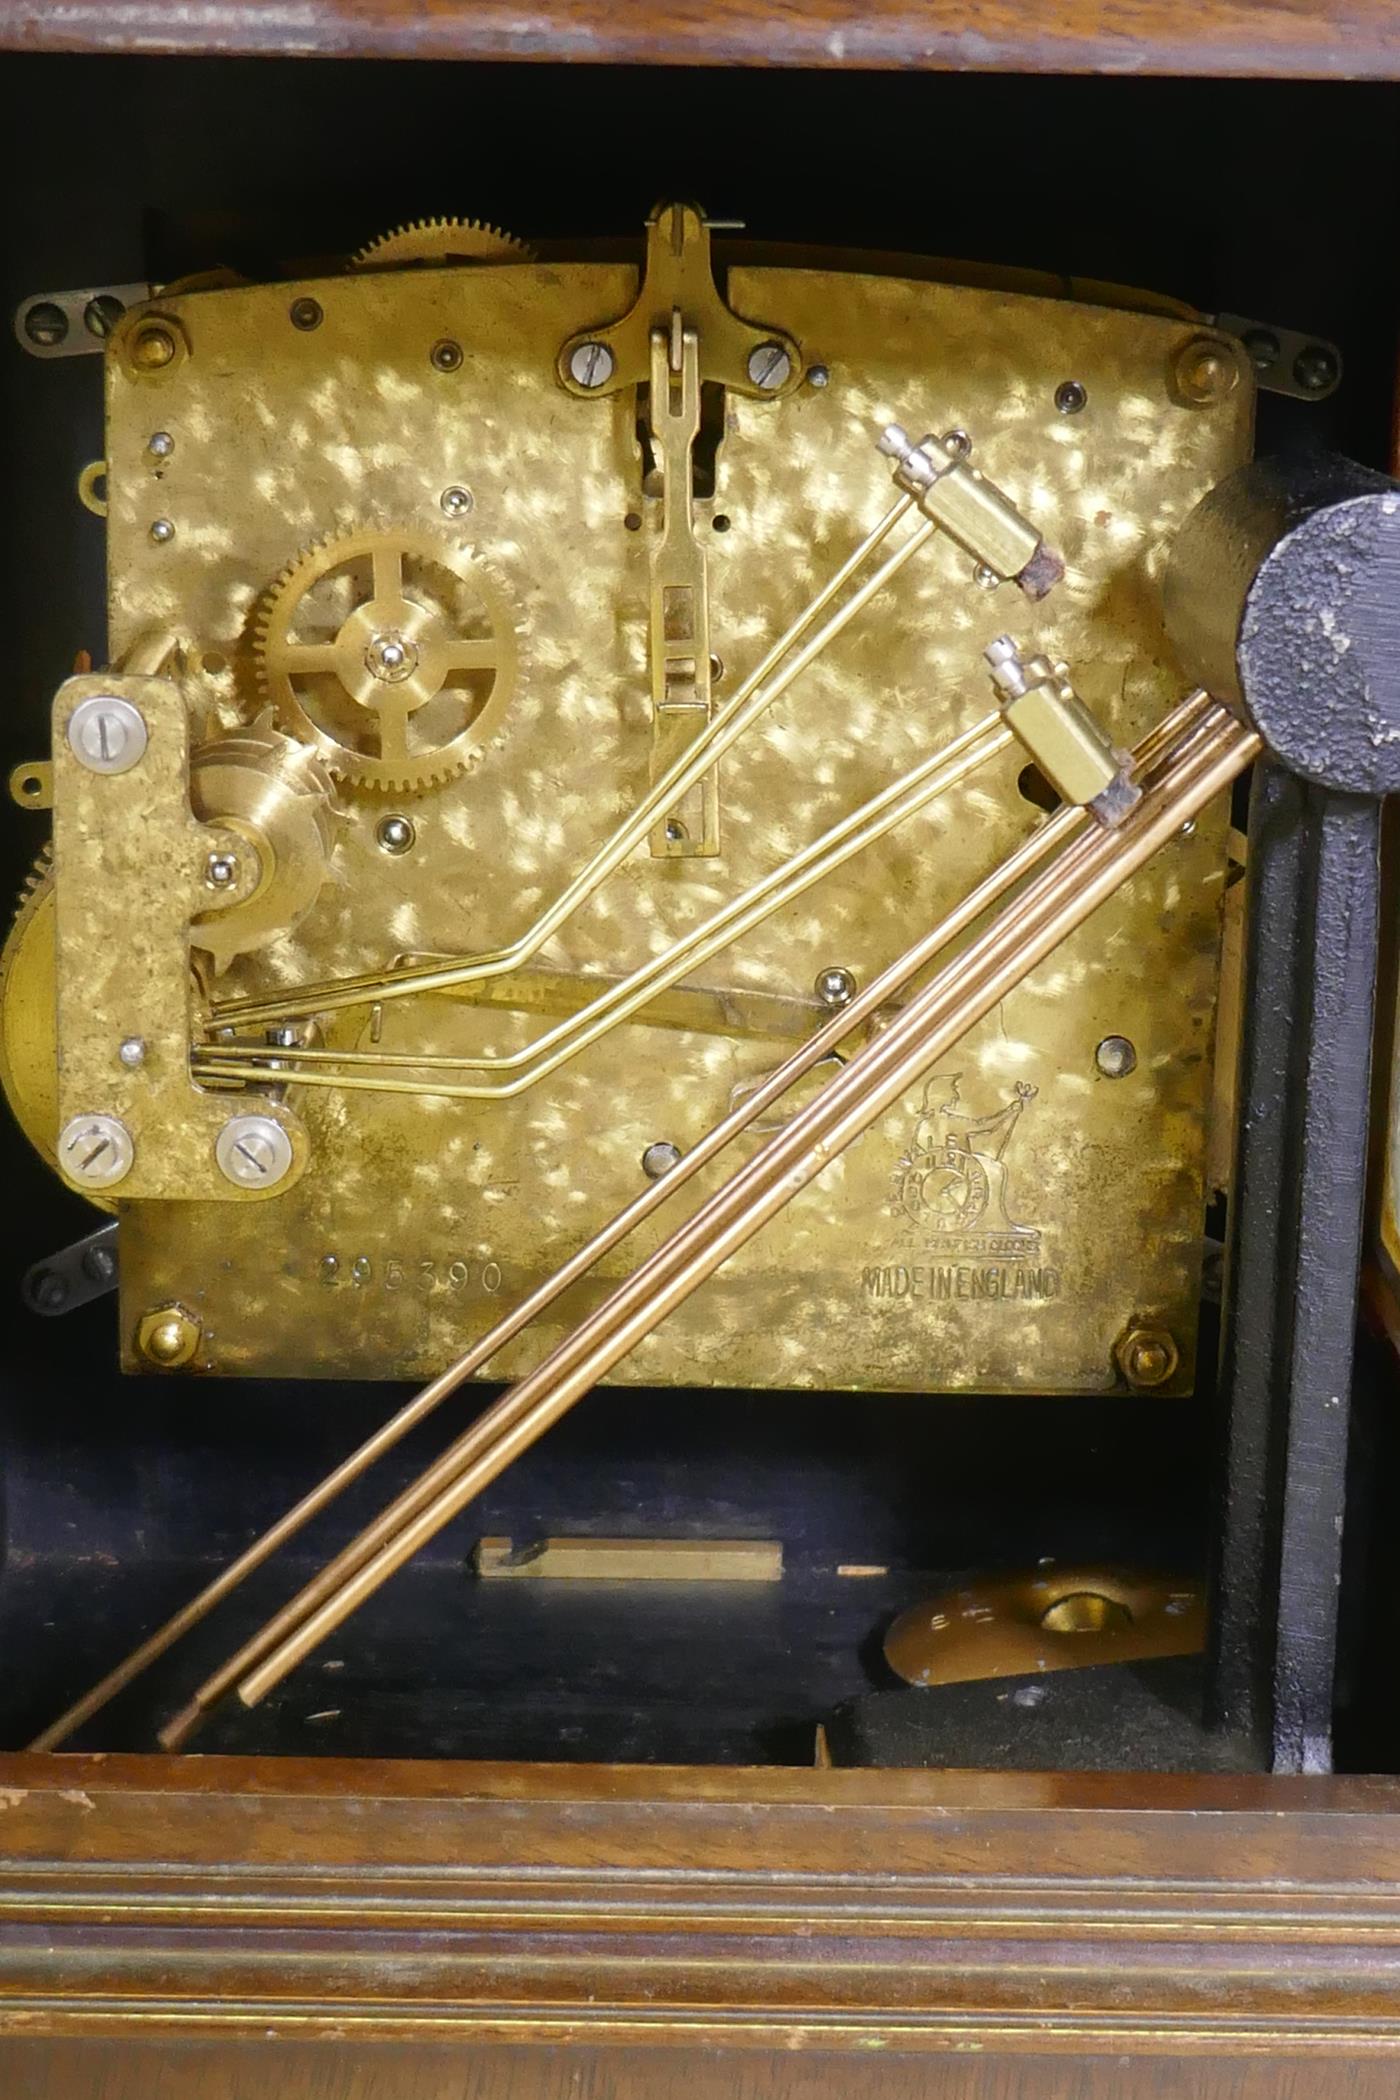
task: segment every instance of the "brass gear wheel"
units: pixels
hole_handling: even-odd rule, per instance
[[[261,675],[282,727],[312,747],[336,777],[372,790],[406,794],[446,781],[472,763],[500,723],[514,688],[517,663],[515,621],[499,580],[477,556],[416,530],[365,530],[319,543],[300,555],[275,583],[257,628]]]
[[[352,268],[382,268],[421,264],[488,263],[519,263],[534,260],[534,249],[502,229],[474,219],[440,217],[416,221],[379,236],[357,251],[350,259]]]
[[[26,1138],[47,1164],[57,1170],[56,1146],[59,1126],[56,991],[57,962],[55,892],[51,855],[47,849],[27,877],[17,913],[0,955],[0,1088]],[[112,1200],[93,1194],[87,1199],[108,1213],[116,1209]]]

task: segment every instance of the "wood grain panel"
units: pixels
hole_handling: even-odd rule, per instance
[[[0,2092],[9,2066],[89,2062],[85,2055],[19,2052],[21,2041],[200,2041],[246,2051],[268,2041],[360,2039],[415,2050],[449,2041],[502,2068],[473,2093],[563,2092],[547,2060],[513,2071],[511,2052],[548,2042],[569,2064],[650,2057],[726,2061],[754,2093],[804,2090],[768,2082],[755,2063],[839,2058],[841,2090],[899,2094],[860,2068],[888,2058],[1156,2062],[1143,2095],[1390,2094],[1400,2066],[1400,1787],[1392,1782],[1104,1777],[22,1757],[0,1760]],[[1193,2083],[1183,2067],[1274,2054],[1308,2062],[1307,2084]],[[1001,2082],[963,2071],[925,2090],[962,2096],[1063,2091],[1091,2100],[1107,2085]],[[1328,2082],[1334,2061],[1384,2063],[1391,2086]],[[124,2085],[19,2086],[20,2091],[120,2094]],[[318,2083],[284,2090],[335,2097],[361,2088]],[[691,2100],[710,2088],[685,2074]]]
[[[1212,0],[1190,8],[1172,0],[1066,0],[1053,8],[1024,0],[697,0],[548,0],[544,5],[516,6],[505,0],[204,0],[197,7],[178,0],[0,0],[0,49],[544,60],[639,63],[828,66],[1355,79],[1400,76],[1400,12],[1392,0]]]

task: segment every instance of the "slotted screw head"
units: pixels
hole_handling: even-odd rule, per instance
[[[43,348],[55,347],[66,339],[69,329],[68,318],[63,308],[55,302],[42,301],[30,308],[24,317],[24,330],[28,340]]]
[[[233,1116],[218,1134],[215,1147],[216,1162],[229,1182],[244,1188],[270,1188],[282,1180],[291,1168],[293,1157],[291,1141],[284,1127],[271,1117],[253,1114]]]
[[[89,301],[84,310],[84,324],[90,334],[99,339],[106,339],[126,311],[121,301],[111,294],[99,294]]]
[[[147,748],[148,732],[144,718],[132,702],[118,695],[94,695],[79,702],[69,719],[67,734],[70,749],[86,769],[106,775],[126,772],[138,762]]]
[[[752,384],[766,391],[776,391],[786,384],[792,372],[792,360],[786,348],[779,342],[768,342],[756,346],[749,354],[747,361],[747,373]]]
[[[590,390],[599,388],[609,381],[615,369],[615,357],[608,345],[595,341],[586,341],[575,346],[569,357],[569,372],[575,383]]]
[[[83,1187],[96,1188],[113,1186],[128,1176],[134,1161],[134,1142],[124,1124],[114,1117],[99,1113],[73,1118],[59,1134],[57,1159],[68,1178]]]

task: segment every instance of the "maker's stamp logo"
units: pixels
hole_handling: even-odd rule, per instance
[[[1006,1159],[1018,1122],[1037,1089],[1023,1082],[1016,1085],[1013,1096],[991,1114],[973,1115],[961,1105],[960,1073],[942,1073],[927,1081],[910,1148],[899,1160],[895,1173],[896,1196],[903,1212],[928,1233],[930,1245],[944,1254],[986,1258],[1033,1260],[1039,1253],[1040,1235],[1037,1229],[1018,1223],[1008,1212],[1010,1186]]]
[[[1016,1218],[1007,1159],[1019,1122],[1038,1089],[1022,1081],[999,1107],[976,1114],[962,1104],[959,1072],[942,1072],[926,1082],[909,1145],[894,1167],[894,1201],[899,1211],[918,1229],[931,1257],[927,1265],[888,1264],[864,1269],[861,1282],[870,1296],[914,1300],[1045,1300],[1061,1295],[1060,1272],[1041,1261],[1041,1230]]]

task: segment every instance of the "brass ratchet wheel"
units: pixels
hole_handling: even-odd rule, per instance
[[[500,583],[476,556],[416,532],[387,530],[355,533],[314,546],[296,560],[275,585],[259,628],[259,655],[266,688],[286,731],[311,743],[333,775],[367,789],[401,793],[424,789],[453,777],[473,761],[499,725],[514,687],[517,660],[514,620]]]
[[[353,268],[372,269],[418,265],[523,263],[533,259],[534,249],[503,229],[473,218],[433,217],[403,225],[368,242],[350,258]]]

